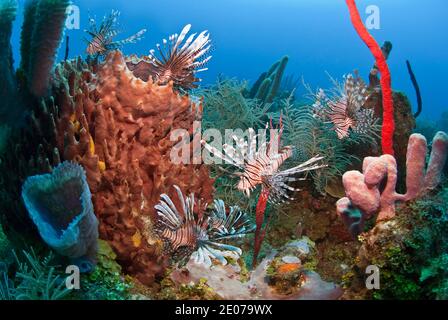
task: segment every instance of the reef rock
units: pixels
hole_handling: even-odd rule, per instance
[[[332,300],[340,298],[343,292],[341,288],[333,283],[324,281],[316,272],[302,268],[301,261],[305,261],[310,253],[309,240],[305,238],[304,239],[287,244],[278,252],[274,251],[268,256],[248,275],[244,274],[241,267],[237,264],[219,265],[214,265],[210,268],[197,264],[192,260],[182,269],[177,269],[171,273],[170,278],[176,284],[184,284],[199,283],[203,281],[220,297],[227,300],[321,300]],[[271,280],[272,265],[279,262],[279,268],[286,280],[291,290],[280,292]],[[280,273],[275,270],[276,274],[280,276]],[[282,261],[285,257],[287,262]]]

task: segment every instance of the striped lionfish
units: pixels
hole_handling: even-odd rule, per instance
[[[344,77],[345,81],[342,87],[337,81],[333,80],[336,88],[333,92],[333,97],[328,97],[324,90],[320,89],[316,95],[314,95],[315,101],[313,106],[315,115],[325,121],[333,124],[333,129],[336,133],[339,139],[344,139],[350,136],[350,129],[356,133],[368,133],[375,126],[378,119],[375,118],[373,110],[364,108],[363,107],[369,96],[366,85],[359,76],[354,77],[350,74]]]
[[[172,80],[175,86],[186,90],[198,87],[195,83],[201,80],[195,77],[195,73],[209,70],[203,66],[213,57],[207,55],[211,47],[208,31],[202,31],[195,39],[196,33],[189,36],[185,42],[184,41],[191,28],[190,23],[183,28],[180,34],[171,35],[168,40],[164,39],[162,45],[157,44],[157,49],[160,57],[156,57],[156,52],[153,48],[148,56],[149,62],[152,66],[151,74],[154,81],[161,85],[166,85]]]
[[[225,144],[223,147],[223,152],[203,141],[202,142],[206,150],[217,157],[221,159],[227,164],[237,167],[241,171],[234,174],[240,178],[236,188],[244,193],[249,197],[254,189],[259,185],[270,191],[269,202],[276,204],[294,199],[289,196],[288,192],[300,191],[300,189],[292,188],[287,182],[302,181],[306,179],[297,177],[298,174],[322,168],[327,166],[318,164],[324,157],[317,156],[295,167],[281,171],[279,169],[284,162],[292,156],[292,147],[288,146],[284,147],[278,152],[275,150],[278,146],[283,128],[279,135],[273,134],[273,130],[271,130],[270,141],[266,142],[266,135],[267,127],[258,134],[255,134],[255,130],[250,127],[247,141],[234,135],[232,137],[237,146],[235,147]],[[259,149],[256,150],[258,139]]]
[[[212,265],[212,259],[215,259],[224,265],[228,263],[225,257],[230,256],[239,256],[243,253],[240,248],[230,245],[222,243],[222,241],[240,238],[253,231],[253,227],[247,218],[247,215],[241,211],[240,207],[230,207],[228,215],[223,200],[215,200],[214,204],[214,208],[210,215],[206,215],[200,210],[207,206],[201,208],[201,204],[195,200],[194,194],[190,194],[188,197],[184,198],[182,192],[178,186],[174,186],[178,196],[181,210],[179,210],[168,195],[162,193],[160,203],[155,206],[158,217],[156,231],[159,236],[165,243],[165,250],[181,264],[185,264],[190,259],[199,264],[203,264],[209,267]]]
[[[106,56],[110,51],[118,49],[127,44],[134,43],[142,39],[147,30],[143,29],[131,36],[123,40],[117,41],[112,40],[118,35],[117,27],[117,23],[120,12],[113,9],[109,16],[105,16],[99,28],[98,27],[94,18],[90,18],[89,23],[89,30],[84,31],[91,36],[91,40],[85,40],[88,44],[86,51],[90,56]]]

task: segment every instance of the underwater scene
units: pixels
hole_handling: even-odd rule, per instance
[[[446,0],[293,0],[95,0],[0,0],[0,300],[396,300],[448,300],[448,102],[446,98],[448,43],[446,32]]]

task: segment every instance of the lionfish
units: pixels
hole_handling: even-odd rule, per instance
[[[223,147],[223,153],[216,148],[202,141],[205,149],[228,164],[235,166],[241,171],[234,174],[240,178],[236,188],[250,197],[251,193],[257,186],[261,185],[264,190],[269,190],[269,202],[275,204],[291,200],[295,200],[287,193],[301,190],[292,187],[287,183],[297,181],[302,181],[306,179],[297,177],[298,174],[316,170],[327,166],[319,164],[323,157],[316,156],[305,162],[295,167],[281,171],[279,169],[284,162],[292,156],[292,146],[286,146],[277,152],[278,147],[283,129],[280,129],[280,135],[273,134],[273,130],[271,130],[270,141],[266,142],[266,133],[268,126],[258,134],[255,134],[255,130],[250,127],[247,141],[234,135],[232,137],[237,146],[235,147],[225,144]],[[259,148],[256,151],[257,143],[258,139]]]
[[[168,40],[163,39],[162,45],[157,44],[157,49],[160,57],[156,56],[156,51],[152,49],[148,58],[151,65],[150,73],[154,81],[161,85],[165,85],[172,81],[176,87],[186,90],[198,87],[194,82],[202,81],[195,76],[196,73],[209,70],[203,66],[213,57],[207,55],[211,47],[208,31],[203,31],[196,38],[196,33],[189,36],[185,42],[184,41],[191,28],[190,23],[183,28],[180,34],[171,35]]]
[[[147,30],[143,29],[131,36],[123,40],[117,41],[112,40],[118,35],[117,27],[117,23],[120,12],[113,9],[109,16],[105,16],[101,24],[98,29],[95,19],[91,18],[89,20],[89,30],[84,31],[91,36],[91,40],[84,39],[88,44],[86,51],[90,56],[106,56],[110,51],[118,49],[127,44],[134,43],[142,39]]]
[[[321,88],[315,96],[315,101],[313,105],[315,115],[323,120],[333,124],[333,129],[341,140],[350,136],[350,130],[356,133],[369,133],[375,125],[378,119],[375,118],[373,109],[362,108],[369,97],[366,85],[359,76],[354,77],[350,74],[344,77],[345,81],[343,87],[333,79],[336,88],[333,92],[333,97],[329,97]]]
[[[215,259],[224,265],[228,263],[225,257],[239,257],[242,253],[240,248],[230,245],[221,242],[243,237],[253,231],[254,227],[250,223],[246,214],[242,212],[240,208],[236,206],[230,208],[228,215],[223,200],[215,200],[214,204],[214,208],[210,215],[205,215],[202,210],[207,206],[201,206],[200,202],[195,200],[194,194],[190,194],[188,197],[184,198],[183,193],[178,186],[173,186],[176,190],[180,206],[180,211],[176,206],[168,195],[162,193],[160,203],[155,206],[158,217],[156,232],[163,241],[165,245],[165,252],[169,254],[182,265],[191,259],[196,263],[205,265],[209,268],[212,264],[212,259]]]

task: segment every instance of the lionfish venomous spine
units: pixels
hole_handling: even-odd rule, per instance
[[[197,73],[208,70],[205,66],[213,56],[207,55],[211,47],[211,41],[208,31],[203,31],[196,37],[196,33],[192,34],[186,39],[187,35],[191,29],[191,25],[187,24],[183,29],[180,34],[171,35],[168,40],[163,39],[162,45],[157,44],[158,56],[153,48],[150,52],[149,61],[152,65],[151,71],[153,80],[161,85],[165,85],[172,80],[175,86],[187,90],[198,87],[195,82],[202,81],[194,75]]]
[[[123,40],[117,41],[112,41],[119,33],[117,30],[118,17],[120,16],[120,12],[113,9],[109,16],[105,16],[101,24],[98,29],[95,19],[90,18],[89,23],[89,29],[84,31],[91,36],[91,40],[85,40],[88,44],[86,51],[91,56],[106,56],[110,51],[118,49],[127,44],[134,43],[142,39],[147,30],[143,29],[131,36]]]
[[[161,195],[160,203],[155,206],[158,217],[156,231],[159,236],[165,243],[165,250],[181,264],[185,264],[191,257],[195,263],[204,264],[207,266],[212,266],[212,259],[216,259],[223,264],[227,264],[225,257],[230,256],[237,257],[243,253],[240,248],[220,242],[222,241],[240,238],[253,231],[253,227],[249,221],[247,215],[241,211],[239,207],[231,207],[228,215],[223,201],[219,200],[215,201],[213,210],[210,215],[203,214],[202,211],[206,206],[201,207],[200,202],[195,200],[194,194],[191,194],[185,198],[178,186],[173,186],[176,190],[181,209],[179,211],[169,196],[165,194]]]

